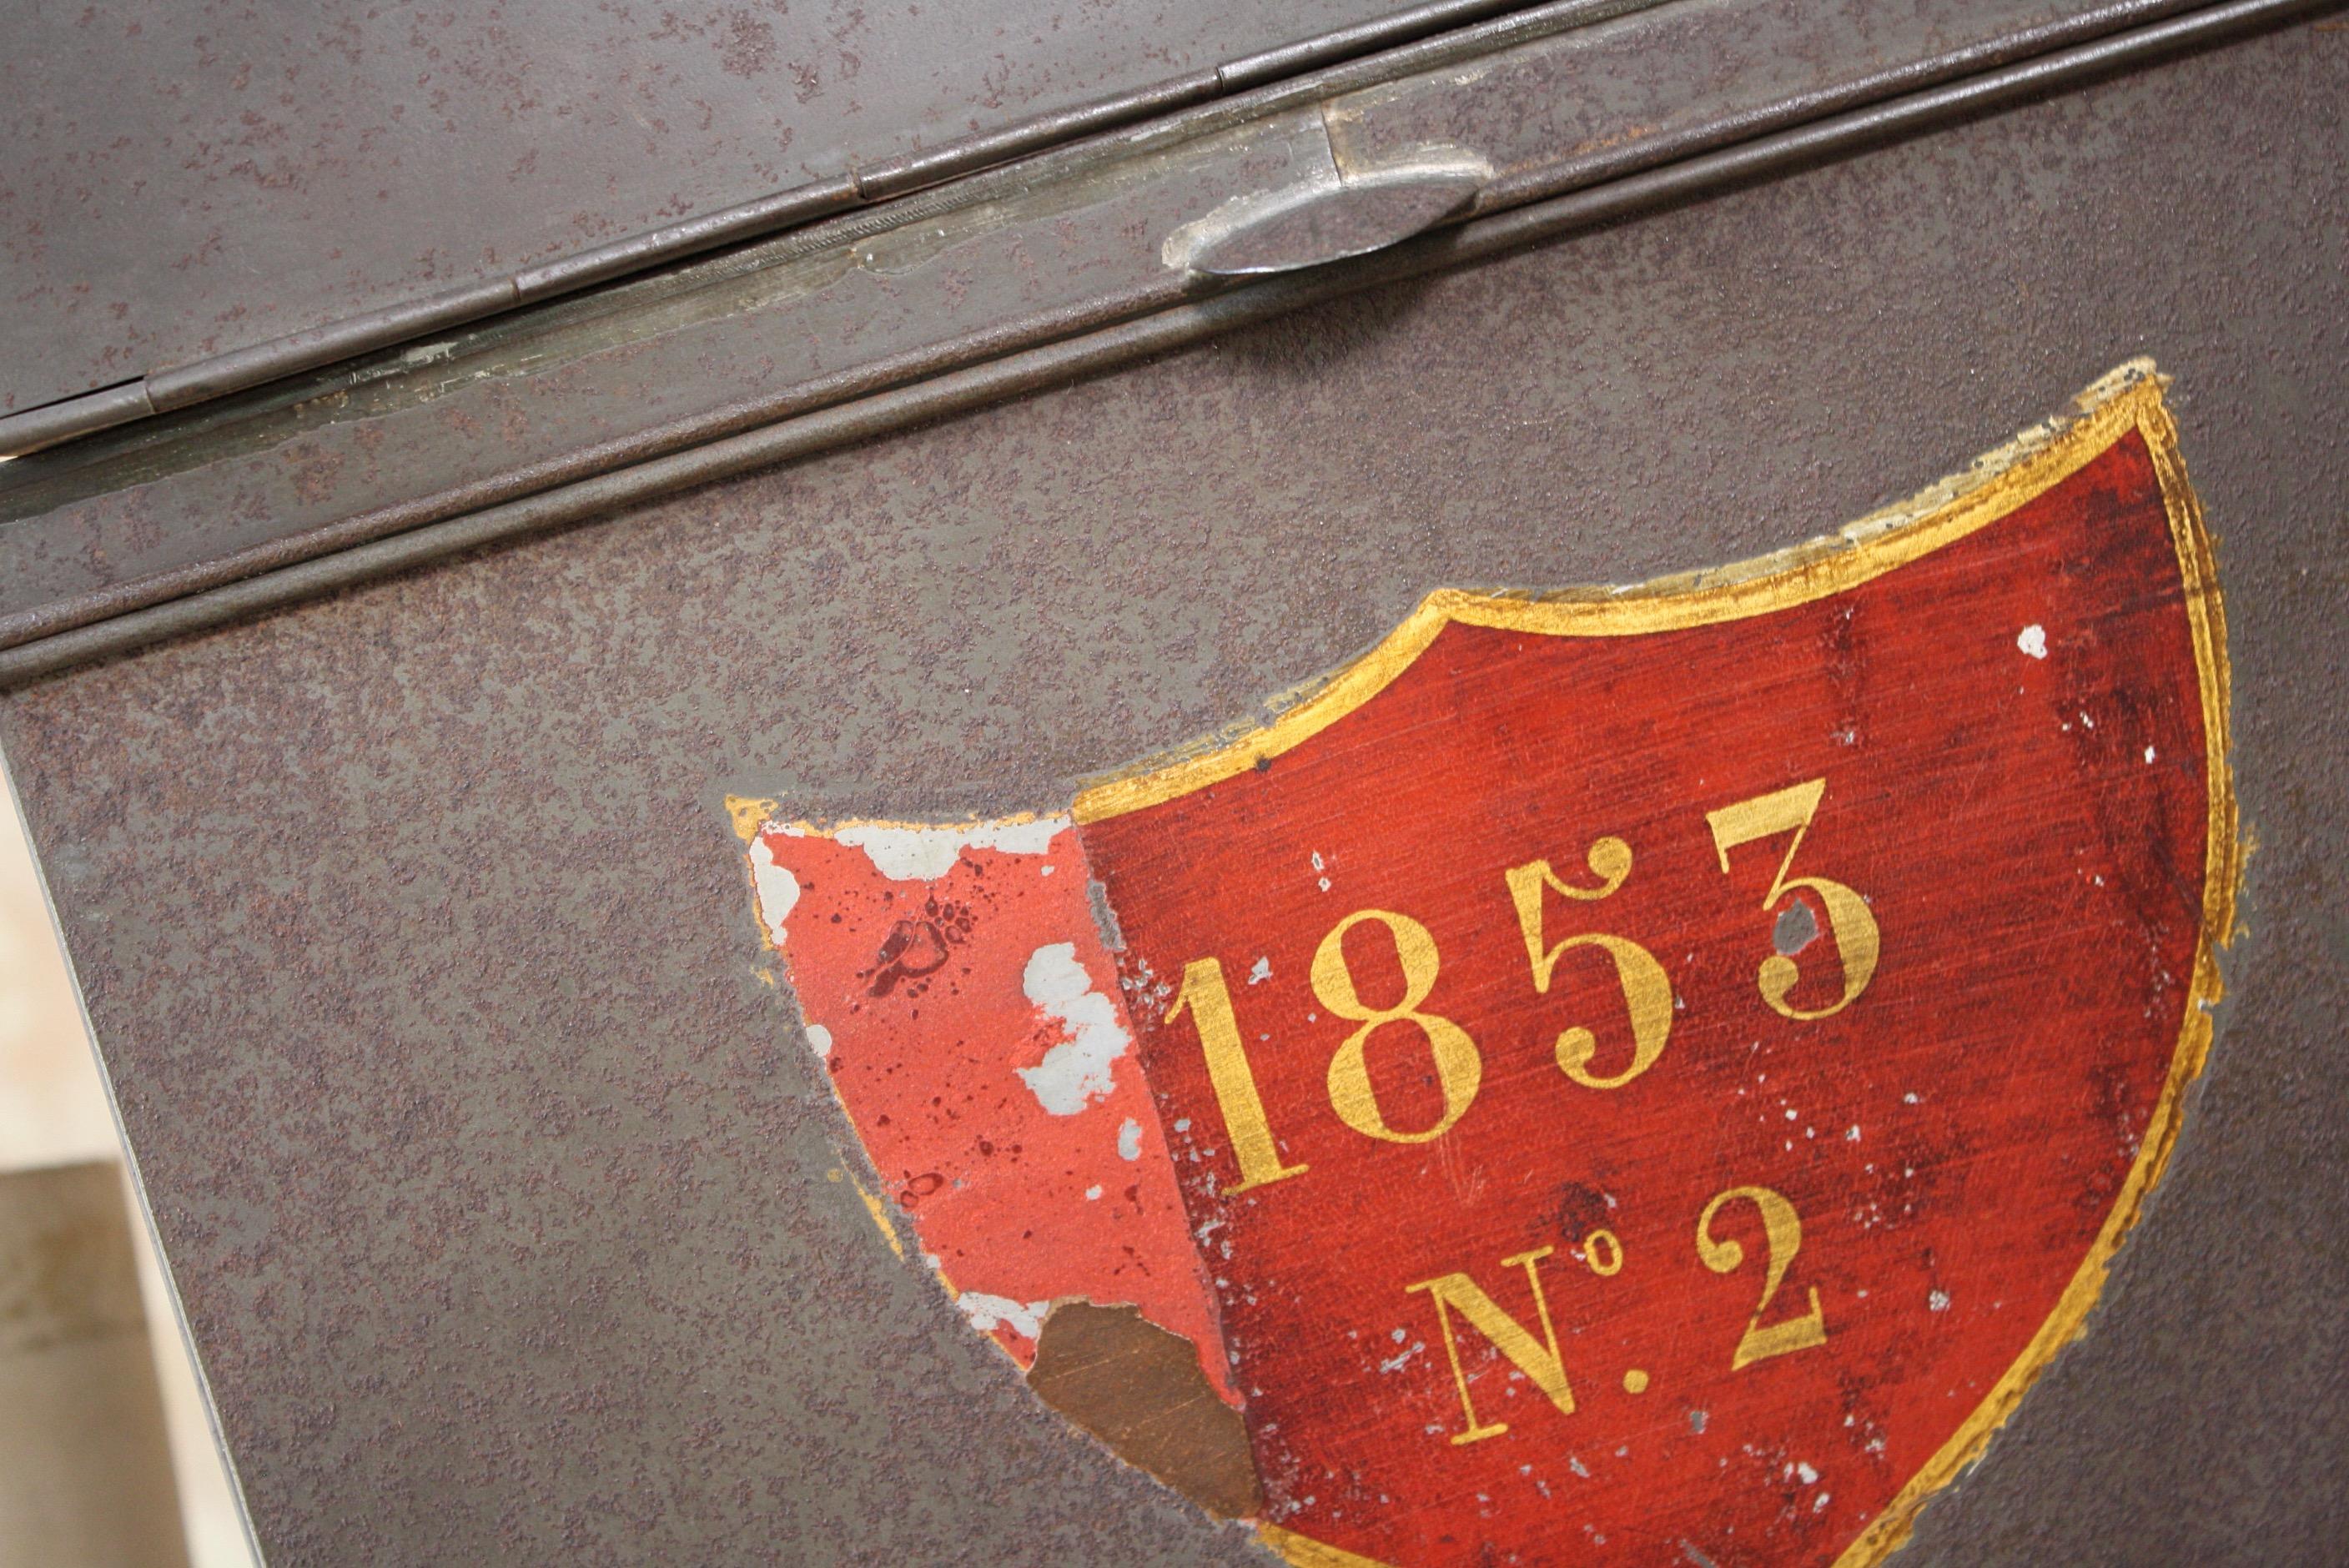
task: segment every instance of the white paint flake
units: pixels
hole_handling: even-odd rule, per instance
[[[1938,1313],[1947,1311],[1951,1304],[1951,1298],[1946,1292],[1937,1289],[1930,1291],[1928,1303],[1929,1310]]]
[[[2017,646],[2025,655],[2036,660],[2044,660],[2048,655],[2044,628],[2036,623],[2023,628],[2017,637]]]
[[[849,823],[833,830],[829,835],[840,843],[863,850],[879,873],[895,881],[933,881],[949,872],[965,848],[992,850],[1006,853],[1045,854],[1054,836],[1071,825],[1067,816],[1042,816],[958,824]],[[779,830],[792,836],[806,836],[820,830],[792,824]]]
[[[810,1045],[819,1057],[829,1057],[834,1043],[830,1030],[823,1026],[812,1024],[806,1026],[805,1035]]]
[[[1114,1001],[1093,987],[1091,977],[1077,961],[1073,944],[1060,943],[1040,947],[1033,953],[1023,973],[1023,993],[1042,1013],[1062,1023],[1067,1037],[1050,1048],[1038,1066],[1015,1069],[1049,1114],[1073,1115],[1113,1091],[1112,1062],[1126,1053],[1132,1040],[1120,1020]]]
[[[1040,1337],[1043,1319],[1051,1305],[1049,1301],[1022,1303],[1002,1296],[967,1291],[956,1298],[956,1304],[978,1332],[988,1333],[1001,1326],[1032,1340]]]
[[[2143,755],[2143,760],[2147,765],[2151,765],[2157,758],[2157,748],[2151,745],[2147,745],[2145,748]]]
[[[1798,1462],[1794,1467],[1794,1472],[1806,1486],[1816,1483],[1818,1479],[1818,1473],[1808,1462]]]
[[[1104,1188],[1098,1183],[1090,1187],[1085,1191],[1084,1197],[1089,1202],[1097,1202],[1103,1196]]]
[[[1127,1118],[1121,1126],[1118,1137],[1117,1148],[1120,1158],[1127,1161],[1136,1161],[1140,1158],[1143,1129],[1137,1119]]]
[[[802,894],[794,873],[776,861],[763,835],[753,840],[749,851],[758,913],[773,947],[782,948],[787,934],[784,923]]]
[[[1259,984],[1270,977],[1271,972],[1268,957],[1259,956],[1255,962],[1246,978],[1248,985],[1253,985]]]

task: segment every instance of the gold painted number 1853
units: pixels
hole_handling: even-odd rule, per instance
[[[1398,912],[1367,908],[1345,916],[1319,943],[1309,973],[1315,999],[1335,1017],[1356,1025],[1329,1061],[1326,1081],[1330,1107],[1349,1129],[1377,1141],[1416,1145],[1443,1137],[1466,1114],[1482,1084],[1482,1056],[1467,1028],[1424,1006],[1437,984],[1442,962],[1435,939],[1422,922]],[[1592,1090],[1620,1090],[1648,1071],[1666,1051],[1675,1005],[1671,977],[1648,947],[1619,934],[1586,931],[1552,940],[1545,926],[1551,901],[1594,904],[1616,894],[1632,873],[1632,850],[1611,834],[1593,840],[1583,857],[1597,885],[1586,886],[1558,875],[1548,860],[1533,861],[1503,872],[1525,944],[1534,990],[1546,996],[1567,954],[1586,949],[1609,960],[1630,1031],[1629,1057],[1609,1071],[1597,1067],[1598,1037],[1582,1024],[1562,1030],[1553,1041],[1557,1068],[1570,1082]],[[1770,912],[1799,889],[1817,899],[1841,963],[1842,994],[1828,1006],[1802,1008],[1789,1000],[1802,975],[1793,957],[1773,953],[1758,967],[1758,989],[1768,1006],[1790,1020],[1814,1020],[1839,1013],[1861,995],[1875,974],[1881,947],[1878,925],[1865,898],[1840,881],[1794,872],[1795,860],[1825,796],[1826,779],[1816,778],[1706,813],[1723,873],[1730,874],[1732,850],[1784,835],[1789,841],[1761,905]],[[1241,1178],[1224,1191],[1229,1195],[1305,1173],[1309,1166],[1284,1159],[1261,1098],[1218,958],[1189,961],[1166,1022],[1191,1017]],[[1381,1106],[1368,1069],[1368,1044],[1377,1030],[1399,1024],[1417,1031],[1443,1097],[1442,1115],[1423,1127],[1394,1126]],[[1382,1006],[1363,997],[1348,958],[1344,939],[1363,925],[1385,934],[1402,979],[1398,1000]]]

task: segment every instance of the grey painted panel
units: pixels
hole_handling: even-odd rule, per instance
[[[36,0],[12,9],[0,79],[0,410],[14,410],[479,281],[770,192],[1174,77],[1402,8],[1385,0],[1302,0],[1275,7],[1143,0],[991,0],[982,8],[916,3],[633,5],[512,0],[487,8],[398,4],[259,6],[220,0],[105,7]]]
[[[1207,292],[1167,263],[1166,237],[1236,198],[1334,175],[1331,141],[1350,175],[1392,166],[1432,146],[1460,150],[1495,170],[1479,211],[1614,179],[1671,159],[1930,84],[2180,8],[2174,0],[1834,0],[1789,17],[1777,0],[1688,0],[1515,44],[1466,69],[1456,62],[1189,136],[1139,132],[927,194],[912,207],[864,211],[639,284],[445,335],[296,386],[18,461],[0,475],[0,643],[81,596],[171,597],[229,576],[316,553],[301,536],[360,513],[378,513],[388,532],[816,406],[932,366],[992,354]]]
[[[7,694],[0,722],[156,1211],[274,1561],[1188,1563],[1247,1560],[1247,1549],[1056,1425],[826,1174],[846,1136],[783,998],[753,979],[761,954],[720,799],[730,789],[780,793],[811,811],[888,813],[1035,804],[1084,773],[1209,728],[1365,645],[1433,584],[1623,580],[1747,556],[1817,533],[1961,464],[2128,356],[2150,352],[2172,373],[2186,457],[2222,543],[2245,818],[2258,842],[2217,1046],[2167,1178],[2084,1340],[2060,1357],[1981,1468],[1929,1511],[1909,1561],[2332,1563],[2348,1532],[2348,1153],[2338,1020],[2349,1007],[2342,513],[2349,384],[2349,34],[2302,26],[1652,218],[1324,307],[1133,370],[364,587]]]

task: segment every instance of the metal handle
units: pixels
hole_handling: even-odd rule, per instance
[[[1172,232],[1163,243],[1162,253],[1171,268],[1220,275],[1264,274],[1301,269],[1377,251],[1427,230],[1467,209],[1493,173],[1486,160],[1456,147],[1427,148],[1409,161],[1356,173],[1328,165],[1290,187],[1231,199],[1206,215]]]

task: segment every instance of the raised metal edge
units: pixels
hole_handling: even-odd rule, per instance
[[[139,1146],[132,1142],[123,1116],[120,1095],[99,1051],[97,1029],[47,866],[36,853],[29,859],[43,916],[64,966],[87,1052],[97,1073],[135,1205],[135,1222],[157,1261],[168,1258]],[[223,1429],[212,1374],[197,1343],[178,1275],[168,1264],[156,1271],[172,1326],[193,1377],[205,1430],[227,1481],[240,1532],[253,1563],[264,1562],[243,1471]],[[15,777],[0,766],[0,811],[27,845],[36,842],[32,824]]]
[[[1261,85],[1360,54],[1368,53],[1434,32],[1453,28],[1518,8],[1508,0],[1440,0],[1429,4],[1224,64],[1216,71],[1221,91],[1233,92]]]
[[[634,464],[475,510],[0,651],[0,689],[466,551],[589,520],[605,511],[866,440],[960,411],[1065,384],[1349,293],[1497,255],[1535,242],[1785,173],[1971,115],[1986,113],[2310,14],[2343,8],[2345,0],[2230,0],[2189,14],[1536,202],[1466,221],[1352,261],[1235,284],[1225,293],[1002,355]]]
[[[880,201],[1019,156],[1211,99],[1224,90],[1217,71],[1206,70],[1135,92],[1082,106],[936,149],[911,154],[854,171],[854,185],[864,201]]]
[[[858,170],[727,207],[481,284],[375,310],[186,364],[149,370],[140,379],[0,416],[0,458],[16,456],[474,321],[515,307],[918,190],[1008,160],[1256,87],[1285,75],[1381,50],[1505,11],[1541,13],[1587,8],[1587,0],[1526,5],[1523,0],[1441,0],[1293,44]]]
[[[143,418],[155,412],[143,377],[0,418],[0,454],[16,456]]]
[[[143,382],[153,412],[169,412],[243,387],[294,368],[308,368],[510,308],[517,295],[511,277],[449,291],[353,318],[294,334],[181,366],[149,371]]]
[[[81,626],[650,459],[1173,304],[1224,281],[1199,274],[1163,273],[1155,280],[1077,300],[882,358],[855,361],[812,380],[695,414],[627,429],[583,448],[354,511],[245,546],[0,614],[0,650],[31,643]],[[875,232],[941,219],[947,211],[1185,140],[1311,106],[1321,111],[1339,179],[1376,170],[1348,147],[1331,114],[1358,92],[1418,78],[1469,61],[1496,60],[1537,40],[1656,6],[1660,0],[1553,0],[1550,4],[1191,108],[1136,127],[1081,139],[881,204],[855,205],[825,222],[561,299],[523,307],[522,313],[564,311],[667,279],[679,284],[781,246],[851,243]],[[1447,222],[1589,186],[2192,9],[2196,0],[2107,0],[2075,13],[1804,94],[1710,118],[1668,136],[1636,138],[1524,167],[1476,192],[1473,206],[1443,218]],[[301,376],[272,383],[294,397],[316,395],[337,366]],[[201,420],[212,404],[162,416],[164,421]]]
[[[515,304],[525,304],[612,279],[670,259],[804,223],[857,206],[863,198],[854,179],[843,176],[727,208],[680,223],[615,242],[514,274]]]

